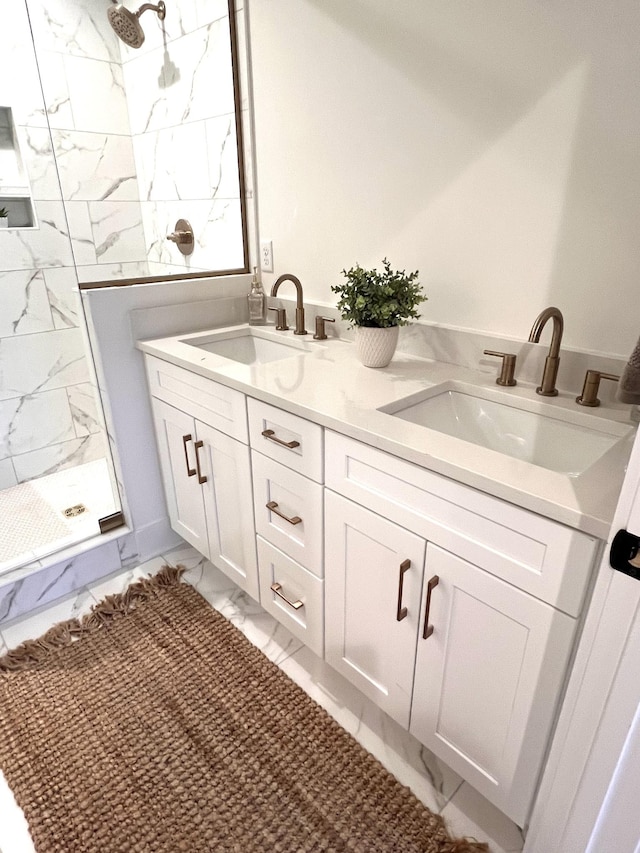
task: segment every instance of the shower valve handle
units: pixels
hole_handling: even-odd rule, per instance
[[[175,229],[172,233],[167,235],[168,240],[175,243],[182,254],[192,254],[194,246],[194,233],[188,221],[184,219],[179,219],[176,223]]]
[[[193,243],[193,233],[190,231],[180,231],[175,231],[168,235],[167,234],[167,239],[178,244]]]
[[[188,230],[178,230],[180,231],[175,231],[168,235],[167,234],[167,239],[177,244],[189,244],[193,243],[194,237],[193,232]]]

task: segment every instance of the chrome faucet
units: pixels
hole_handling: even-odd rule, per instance
[[[297,298],[296,301],[296,321],[294,335],[301,335],[307,334],[305,327],[305,318],[303,302],[303,292],[300,280],[295,276],[291,274],[282,274],[276,281],[272,287],[270,294],[271,297],[275,297],[281,284],[287,280],[292,281],[296,289]]]
[[[541,333],[547,321],[552,318],[553,324],[552,338],[548,354],[545,361],[541,384],[536,390],[538,394],[545,396],[556,396],[558,392],[555,386],[560,359],[559,354],[563,331],[563,315],[557,307],[548,307],[539,314],[532,327],[529,337],[529,342],[539,343]]]

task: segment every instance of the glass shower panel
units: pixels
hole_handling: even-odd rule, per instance
[[[31,226],[0,228],[0,574],[34,562],[100,533],[100,519],[121,509],[93,365],[89,354],[68,225],[55,163],[47,109],[42,92],[26,3],[11,2],[0,30],[0,48],[10,73],[0,76],[0,122],[5,147],[0,161],[9,182],[24,180],[33,214]],[[50,104],[52,114],[60,114],[61,104]],[[12,136],[14,159],[7,147]]]

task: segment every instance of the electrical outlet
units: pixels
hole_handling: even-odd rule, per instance
[[[273,254],[272,241],[268,240],[262,240],[260,243],[261,270],[265,272],[273,272]]]

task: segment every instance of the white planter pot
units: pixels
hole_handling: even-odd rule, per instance
[[[355,332],[355,338],[358,355],[364,366],[376,368],[385,367],[390,363],[397,346],[399,327],[395,326],[384,328],[363,327],[357,326]]]
[[[8,228],[8,217],[0,217],[0,228]]]

